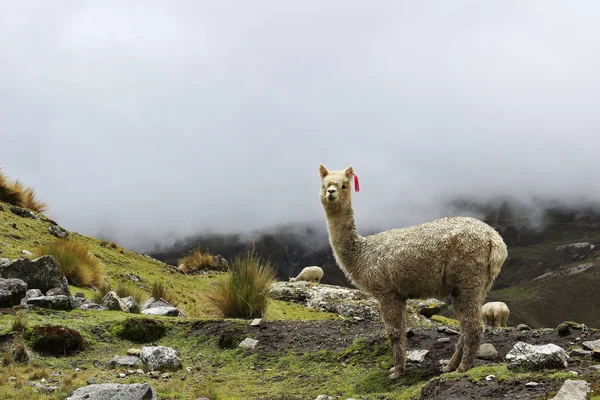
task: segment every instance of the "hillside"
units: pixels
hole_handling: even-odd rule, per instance
[[[535,209],[515,202],[502,201],[484,204],[464,201],[452,202],[455,215],[477,215],[499,231],[508,245],[509,256],[502,269],[489,296],[489,300],[502,300],[511,306],[510,324],[526,323],[536,327],[554,326],[563,320],[572,319],[600,328],[599,310],[594,307],[583,307],[582,304],[600,300],[600,292],[596,289],[600,283],[598,272],[600,265],[598,249],[600,245],[600,210],[598,205],[572,208],[551,203],[538,203]],[[229,256],[251,247],[254,239],[258,254],[270,259],[278,268],[278,277],[285,280],[290,276],[295,276],[305,265],[321,265],[325,272],[324,283],[346,286],[351,286],[337,265],[329,246],[327,234],[323,226],[311,225],[288,225],[249,235],[199,235],[178,240],[171,248],[156,249],[151,255],[166,262],[175,264],[180,257],[194,247]],[[576,275],[558,274],[553,278],[534,280],[539,277],[554,271],[576,267],[581,264],[593,264],[591,268]],[[559,245],[587,242],[595,247],[574,256],[568,251],[556,251]]]

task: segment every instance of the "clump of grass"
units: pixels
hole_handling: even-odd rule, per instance
[[[127,286],[119,286],[115,291],[120,298],[133,297],[140,306],[148,297],[146,293],[138,289]]]
[[[179,263],[181,271],[188,273],[193,273],[198,271],[210,269],[213,264],[213,256],[207,252],[203,252],[197,248],[192,250],[190,254],[180,259],[179,258]]]
[[[118,248],[117,244],[111,241],[103,240],[101,240],[100,244],[102,247],[116,249]]]
[[[15,190],[14,187],[6,175],[0,171],[0,201],[6,202],[10,204],[17,205],[21,204],[23,199],[23,193]]]
[[[33,360],[30,364],[25,371],[27,380],[38,380],[43,378],[47,379],[50,375],[48,369],[37,360]]]
[[[13,340],[9,348],[5,351],[11,353],[10,356],[14,362],[21,363],[28,362],[30,359],[30,355],[25,341],[21,335],[17,335]]]
[[[60,266],[62,272],[70,283],[76,286],[82,287],[99,286],[104,280],[105,275],[103,267],[99,260],[88,252],[88,246],[82,243],[64,239],[60,239],[46,245],[38,247],[34,251],[34,256],[39,257],[45,255],[52,255],[56,259]]]
[[[94,287],[94,292],[90,300],[95,303],[97,304],[101,304],[104,297],[108,292],[112,290],[111,286],[108,283],[104,282],[99,286],[95,288]]]
[[[209,298],[212,303],[221,311],[224,317],[243,318],[253,318],[262,317],[265,312],[270,298],[269,293],[269,286],[275,278],[275,269],[271,264],[260,259],[252,250],[244,255],[235,257],[231,265],[231,272],[227,280],[217,283],[215,292]]]
[[[27,321],[25,317],[21,314],[17,314],[13,320],[10,330],[12,332],[23,333],[27,328]]]
[[[161,298],[163,299],[172,305],[176,307],[179,305],[179,301],[173,293],[169,291],[168,287],[162,282],[155,281],[152,286],[152,292],[151,296],[157,300]]]
[[[0,200],[11,204],[29,209],[38,213],[45,213],[48,209],[48,204],[40,200],[37,196],[34,189],[26,186],[21,182],[17,180],[13,182],[10,181],[6,175],[0,172]]]

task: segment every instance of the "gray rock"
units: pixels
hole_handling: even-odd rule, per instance
[[[161,298],[160,299],[156,299],[152,297],[151,297],[143,303],[140,307],[142,311],[150,308],[163,307],[174,307],[173,305],[169,303],[165,300]]]
[[[597,341],[587,341],[582,343],[582,346],[584,349],[592,351],[598,349],[600,350],[600,340],[595,340]]]
[[[413,362],[417,362],[419,363],[424,361],[425,360],[425,356],[429,353],[429,350],[409,350],[406,355],[407,361]]]
[[[566,368],[568,364],[568,357],[564,349],[558,346],[553,344],[537,345],[533,345],[518,341],[506,356],[507,364],[507,368],[513,368],[521,366],[534,370],[538,370],[548,368]]]
[[[255,349],[259,342],[258,341],[258,340],[251,338],[245,338],[239,345],[238,347],[246,349]]]
[[[0,258],[0,266],[6,265],[6,264],[10,263],[10,259],[6,258]]]
[[[86,298],[84,293],[80,292],[76,292],[74,296],[74,297],[79,298],[81,298],[85,300],[85,298]]]
[[[27,285],[28,289],[39,289],[44,293],[51,289],[62,285],[62,274],[59,265],[52,256],[43,256],[33,260],[22,258],[0,265],[0,277],[7,279],[14,278],[23,280]]]
[[[553,398],[553,400],[583,400],[587,399],[587,395],[590,391],[590,385],[588,382],[581,380],[566,380],[561,388],[557,394]]]
[[[518,324],[516,327],[517,330],[522,331],[528,331],[532,329],[528,326],[529,325],[524,324]]]
[[[448,343],[452,340],[451,339],[447,337],[445,337],[437,339],[437,342],[442,343]]]
[[[29,289],[21,300],[20,305],[22,306],[26,306],[29,299],[43,296],[43,293],[38,289]]]
[[[0,278],[0,307],[11,307],[20,303],[21,299],[25,297],[27,290],[27,284],[23,280],[19,279],[8,279]]]
[[[168,316],[172,316],[176,317],[183,316],[183,315],[180,311],[180,310],[174,307],[170,306],[171,307],[155,307],[144,310],[141,311],[142,314],[147,315]]]
[[[250,326],[260,326],[262,321],[262,319],[260,318],[256,318],[251,321]]]
[[[139,357],[133,356],[120,356],[116,355],[107,362],[107,365],[111,367],[124,368],[138,367],[143,365],[142,361]]]
[[[177,352],[172,348],[161,346],[150,346],[141,348],[140,354],[140,358],[145,365],[152,371],[177,370],[182,368],[182,364]]]
[[[80,306],[80,309],[84,311],[90,311],[88,310],[99,311],[103,311],[107,309],[103,306],[95,303],[89,302],[91,303],[85,303]]]
[[[492,344],[488,343],[484,343],[480,345],[477,355],[477,359],[478,358],[485,360],[492,361],[499,359],[499,354],[498,352]]]
[[[526,387],[536,387],[540,385],[540,383],[534,381],[530,381],[525,384]]]
[[[30,218],[34,219],[39,220],[39,219],[38,215],[31,211],[27,209],[15,206],[11,206],[10,209],[11,212],[21,217],[26,218]]]
[[[572,349],[569,355],[572,357],[575,356],[583,357],[590,356],[592,353],[592,351],[582,349],[578,348],[573,348],[575,349]]]
[[[115,291],[109,291],[104,297],[102,301],[102,306],[109,310],[128,312],[130,312],[129,308],[123,301],[116,293]]]
[[[122,300],[128,308],[131,313],[140,313],[140,307],[136,300],[131,296],[127,296],[129,297],[122,298]]]
[[[35,388],[41,393],[46,394],[48,395],[53,393],[59,389],[59,387],[57,386],[47,386],[41,383],[40,383],[33,381],[27,381],[26,384]]]
[[[54,236],[58,237],[59,238],[65,238],[68,236],[68,232],[64,229],[58,226],[51,225],[48,229],[48,232]]]
[[[408,304],[414,305],[419,313],[427,318],[431,318],[432,316],[437,314],[441,312],[442,308],[445,308],[445,303],[440,301],[436,299],[428,299],[424,301],[409,300]]]
[[[68,284],[67,278],[66,277],[62,277],[60,286],[53,288],[49,289],[46,293],[46,296],[60,295],[64,295],[68,297],[72,297]]]
[[[108,383],[104,384],[94,384],[82,387],[76,390],[72,393],[64,400],[150,400],[159,400],[155,391],[148,383],[138,384],[125,384]]]
[[[57,310],[71,310],[71,305],[68,297],[64,295],[56,295],[54,296],[44,296],[32,298],[26,301],[28,305]]]
[[[85,298],[75,297],[71,297],[70,299],[71,307],[72,309],[76,309],[81,307],[85,302]]]

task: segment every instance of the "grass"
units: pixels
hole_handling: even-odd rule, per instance
[[[10,328],[10,332],[23,333],[27,328],[27,321],[23,314],[20,313],[15,316]]]
[[[66,277],[69,282],[74,285],[86,287],[99,286],[103,283],[105,277],[104,268],[97,258],[90,254],[88,246],[86,244],[70,240],[60,239],[45,245],[35,248],[33,252],[36,257],[47,255],[53,255],[61,267],[61,271]]]
[[[210,269],[213,263],[213,258],[211,254],[207,252],[203,252],[197,248],[190,251],[192,252],[179,260],[179,265],[181,266],[181,270],[186,273],[191,273],[202,270]]]
[[[148,298],[148,294],[142,290],[123,284],[114,289],[107,283],[105,282],[95,289],[90,299],[93,302],[97,304],[101,304],[105,295],[113,289],[120,298],[133,297],[140,306]]]
[[[236,257],[231,264],[231,272],[227,279],[217,284],[214,292],[209,298],[213,303],[221,312],[224,317],[229,318],[253,318],[262,317],[265,313],[269,299],[269,289],[270,285],[275,279],[275,270],[273,266],[267,262],[264,262],[252,252],[247,252],[245,255]]]
[[[155,281],[152,286],[151,297],[157,300],[161,298],[168,302],[170,304],[176,307],[179,305],[179,301],[176,296],[172,293],[164,282],[160,281]]]
[[[40,200],[37,196],[34,189],[26,186],[18,180],[14,181],[10,181],[7,176],[0,171],[0,200],[10,204],[26,208],[41,214],[45,213],[48,209],[48,204]]]

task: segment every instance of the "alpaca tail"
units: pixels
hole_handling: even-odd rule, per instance
[[[506,246],[500,235],[495,231],[494,234],[490,236],[489,240],[490,246],[490,251],[488,261],[488,291],[492,285],[495,279],[500,272],[502,266],[508,255]]]

